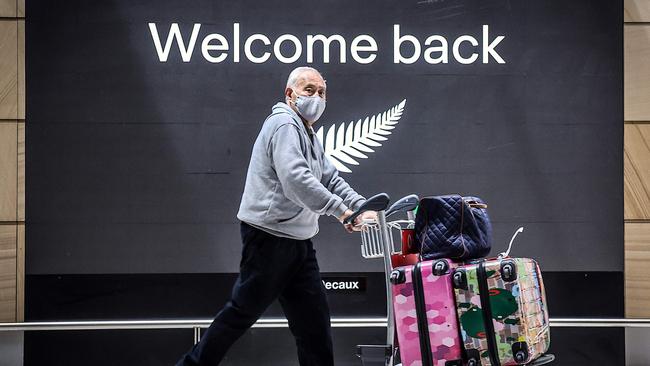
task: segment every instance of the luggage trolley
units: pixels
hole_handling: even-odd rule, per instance
[[[418,206],[419,198],[415,195],[409,195],[399,200],[386,210],[390,199],[387,194],[381,193],[370,198],[351,216],[344,222],[348,223],[354,222],[355,218],[363,212],[372,210],[377,212],[377,220],[365,220],[361,225],[361,254],[363,258],[368,259],[384,258],[384,262],[387,308],[387,340],[385,345],[357,345],[357,356],[360,357],[364,366],[393,366],[396,353],[394,313],[392,299],[392,289],[390,281],[390,275],[393,269],[392,256],[401,253],[395,250],[393,238],[391,229],[399,231],[414,224],[414,215],[412,211]],[[399,212],[407,212],[408,220],[387,221],[387,217]]]
[[[389,197],[384,192],[368,199],[353,215],[346,219],[345,223],[353,222],[356,217],[367,210],[377,211],[377,220],[364,220],[361,225],[361,251],[362,257],[367,259],[384,258],[384,264],[386,287],[387,313],[387,332],[385,345],[357,345],[357,356],[361,358],[363,366],[394,366],[397,349],[395,345],[395,327],[392,289],[390,278],[393,268],[392,257],[402,253],[395,250],[392,231],[401,231],[406,228],[410,228],[414,223],[414,215],[413,211],[417,206],[419,199],[417,195],[410,195],[399,200],[388,209]],[[527,366],[538,366],[545,365],[554,361],[556,356],[547,354],[525,365]],[[399,212],[407,212],[408,220],[387,221],[388,217]]]

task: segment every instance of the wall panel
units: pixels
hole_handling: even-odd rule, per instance
[[[0,221],[16,221],[17,207],[17,122],[13,121],[7,122],[0,122]]]
[[[17,32],[18,39],[18,86],[17,90],[18,96],[17,95],[18,105],[18,119],[25,119],[25,20],[18,20],[18,34]]]
[[[0,20],[0,119],[17,119],[17,81],[18,77],[17,72],[17,34],[18,22],[14,20]]]
[[[625,117],[625,121],[650,121],[650,25],[626,25],[624,33],[624,85]]]
[[[16,321],[20,322],[24,321],[25,305],[24,297],[25,289],[25,224],[17,224],[17,240],[16,247],[17,245],[16,262]]]
[[[624,5],[624,22],[650,22],[650,1],[646,0],[625,0]]]
[[[15,17],[17,14],[17,4],[16,0],[0,0],[0,17]]]
[[[24,122],[17,121],[18,118],[24,119],[24,21],[10,18],[18,17],[18,6],[24,8],[24,1],[19,5],[16,0],[0,0],[0,24],[0,322],[13,322],[17,319],[24,319],[23,299],[24,267],[24,255],[20,261],[18,252],[25,249],[18,249],[17,241],[18,231],[17,226],[18,212],[23,211],[22,216],[24,221]],[[22,144],[22,188],[19,194],[18,159],[19,124],[21,126]],[[19,62],[22,68],[21,81],[22,107],[18,104]],[[18,28],[22,29],[22,37],[18,37]],[[21,229],[24,244],[24,224]],[[20,56],[18,50],[20,42],[22,44]],[[20,207],[18,202],[22,194]],[[21,290],[17,290],[20,282]]]
[[[650,125],[645,123],[629,123],[635,121],[650,122],[650,25],[640,24],[629,24],[624,26],[624,92],[625,110],[624,117],[627,122],[625,126],[624,174],[625,220],[650,220]],[[626,226],[625,257],[626,317],[650,317],[650,244],[650,222],[627,222]],[[625,0],[624,22],[650,22],[650,2],[645,0]]]
[[[16,313],[16,240],[17,236],[16,225],[0,225],[0,322],[11,322],[15,321]]]
[[[18,122],[17,159],[17,221],[25,221],[25,123]]]
[[[626,317],[647,317],[650,306],[650,266],[647,265],[650,263],[650,223],[626,223],[625,228],[626,238],[625,259],[626,273],[625,277],[626,291]]]
[[[625,197],[625,219],[650,219],[650,125],[646,124],[625,124],[625,133],[624,176],[625,189],[624,191]]]

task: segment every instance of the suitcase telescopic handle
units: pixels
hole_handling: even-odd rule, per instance
[[[509,245],[506,251],[499,254],[498,257],[499,258],[504,258],[509,256],[512,248],[513,243],[518,234],[523,232],[524,231],[524,227],[519,227],[515,232],[512,237],[509,243]]]
[[[376,195],[371,197],[364,202],[359,208],[359,209],[350,216],[344,220],[344,224],[348,224],[352,222],[361,214],[366,211],[381,211],[386,209],[390,201],[388,194],[384,193],[380,193]]]

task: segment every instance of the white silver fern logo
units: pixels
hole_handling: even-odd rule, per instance
[[[336,123],[329,127],[325,138],[323,140],[324,126],[317,130],[316,135],[321,142],[324,148],[325,154],[339,171],[347,173],[352,173],[346,164],[353,165],[359,165],[358,161],[353,158],[366,159],[369,157],[363,153],[371,153],[375,151],[370,147],[378,147],[382,146],[381,142],[387,140],[386,136],[392,133],[390,130],[394,129],[402,115],[406,101],[406,98],[397,105],[384,112],[359,120],[355,123],[351,120],[346,127],[346,123],[342,123],[337,127]]]

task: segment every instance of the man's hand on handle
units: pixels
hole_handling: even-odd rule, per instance
[[[343,225],[346,231],[350,233],[361,231],[361,225],[363,221],[368,219],[377,220],[377,211],[366,211],[361,214],[355,218],[354,223],[348,224],[343,224],[343,221],[354,213],[353,211],[348,209],[343,215],[339,217],[339,220]]]

